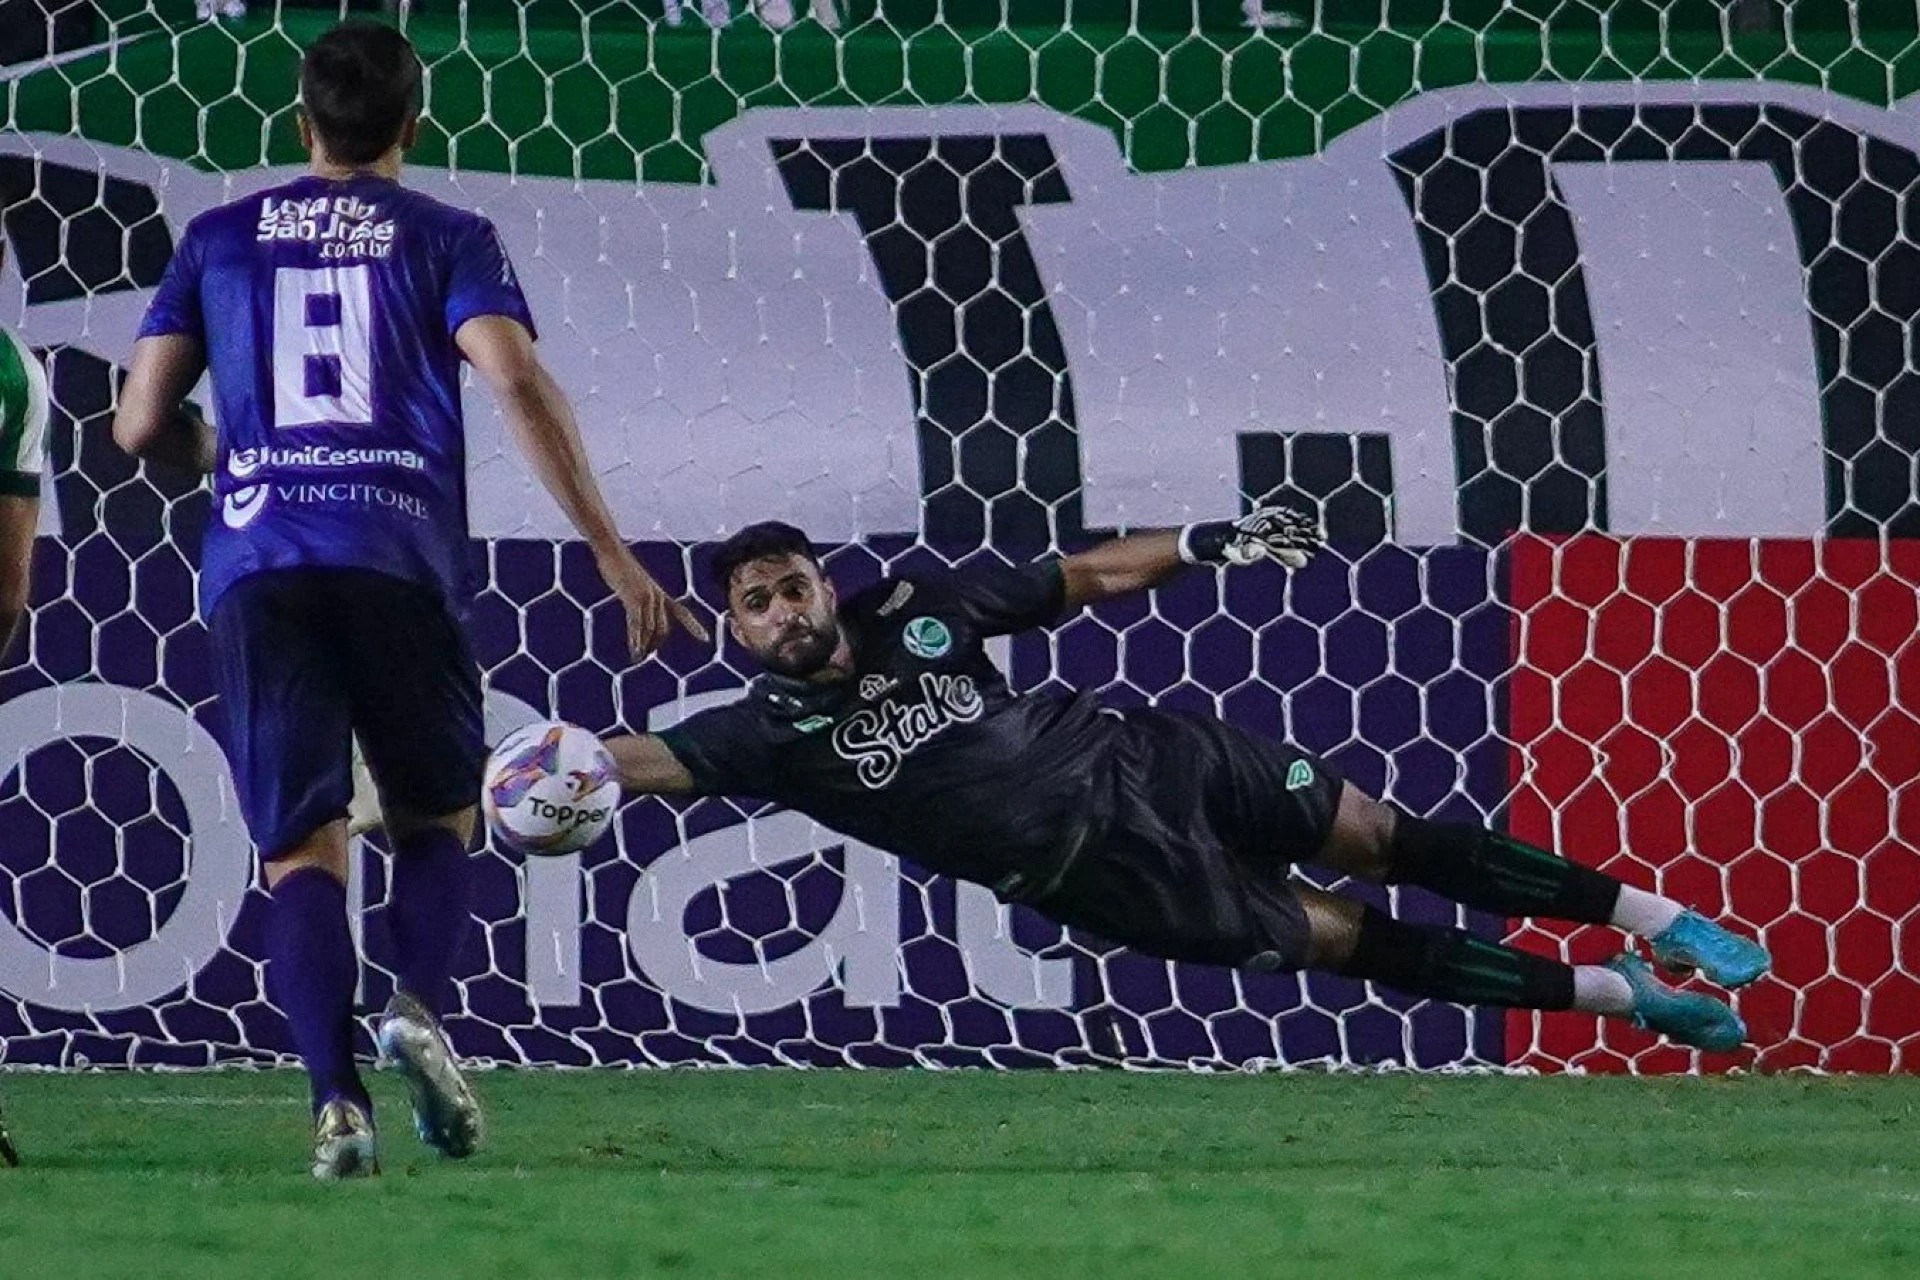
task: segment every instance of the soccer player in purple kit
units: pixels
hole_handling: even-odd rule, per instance
[[[402,188],[396,179],[419,126],[423,68],[407,39],[385,25],[349,21],[321,36],[302,59],[300,128],[311,171],[296,181],[207,212],[188,226],[149,308],[114,422],[116,440],[139,457],[214,473],[215,502],[201,562],[200,604],[210,626],[234,782],[270,888],[269,978],[311,1080],[316,1129],[313,1174],[326,1180],[377,1171],[373,1110],[352,1058],[357,967],[346,901],[352,738],[357,735],[379,790],[393,861],[388,918],[397,955],[398,990],[378,1026],[378,1044],[407,1077],[421,1139],[450,1157],[470,1155],[482,1139],[481,1114],[438,1021],[452,1000],[451,966],[469,918],[469,855],[484,747],[478,668],[457,618],[470,592],[460,361],[470,362],[493,392],[533,469],[593,550],[601,573],[624,608],[635,655],[651,652],[674,624],[705,637],[699,622],[652,579],[622,541],[590,470],[568,402],[536,354],[534,324],[501,240],[488,220]],[[211,371],[217,431],[182,404],[203,371]]]

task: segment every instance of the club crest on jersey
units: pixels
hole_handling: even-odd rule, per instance
[[[916,657],[926,660],[937,659],[946,655],[952,648],[952,636],[946,625],[936,618],[929,616],[919,616],[908,622],[902,632],[902,638],[905,648]]]
[[[955,724],[973,722],[983,717],[985,705],[971,676],[949,675],[925,672],[919,678],[920,701],[897,700],[862,709],[849,716],[836,729],[831,740],[835,753],[855,766],[860,782],[870,790],[881,790],[893,781],[907,756]]]

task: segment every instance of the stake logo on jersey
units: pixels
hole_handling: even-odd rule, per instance
[[[907,756],[955,724],[979,721],[986,706],[971,676],[928,673],[919,676],[919,701],[897,699],[855,712],[840,724],[831,738],[835,753],[855,766],[860,783],[872,790],[882,789],[894,780]],[[943,640],[942,653],[950,643],[945,627],[928,617],[915,622],[933,622]]]

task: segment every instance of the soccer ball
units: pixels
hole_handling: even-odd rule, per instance
[[[551,721],[528,725],[511,733],[494,748],[485,768],[482,804],[490,828],[501,842],[525,855],[556,856],[577,852],[599,840],[611,827],[620,797],[617,767],[610,753],[594,734],[567,722]]]

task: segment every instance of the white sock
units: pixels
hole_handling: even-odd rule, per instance
[[[1608,968],[1596,965],[1576,965],[1574,969],[1574,991],[1573,1008],[1580,1011],[1619,1017],[1631,1015],[1633,1008],[1633,996],[1631,987],[1625,977]]]
[[[1653,937],[1664,931],[1685,909],[1682,904],[1663,896],[1623,885],[1615,908],[1610,919],[1611,925],[1640,937]]]

